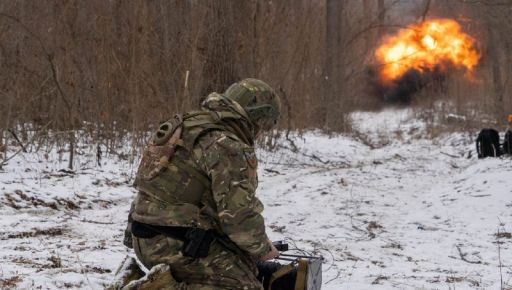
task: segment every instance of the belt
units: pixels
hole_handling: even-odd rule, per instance
[[[164,235],[178,240],[185,241],[187,232],[190,228],[186,227],[168,226],[163,226],[151,225],[134,221],[132,223],[131,230],[132,234],[136,237],[145,239],[152,238],[158,235]]]
[[[131,230],[134,237],[145,239],[152,238],[158,235],[162,235],[185,242],[181,251],[184,256],[195,258],[202,258],[207,256],[209,251],[210,246],[215,237],[213,230],[206,230],[198,228],[184,227],[151,225],[134,221],[133,220]]]

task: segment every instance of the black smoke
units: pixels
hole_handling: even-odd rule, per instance
[[[390,82],[382,82],[378,75],[378,71],[374,68],[369,69],[369,80],[373,95],[389,104],[406,105],[410,104],[413,100],[416,94],[420,91],[427,88],[437,92],[444,90],[445,86],[446,75],[441,68],[440,66],[433,69],[426,69],[422,71],[412,68],[407,71],[400,77]]]

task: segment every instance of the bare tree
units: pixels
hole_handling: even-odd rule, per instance
[[[508,14],[510,2],[497,0],[473,1],[420,0],[416,1],[346,1],[332,0],[232,1],[228,0],[182,1],[178,0],[162,1],[53,1],[0,1],[0,91],[3,100],[0,109],[0,145],[5,151],[11,137],[7,129],[19,132],[20,139],[27,141],[32,133],[46,126],[50,139],[72,155],[76,137],[93,139],[111,152],[129,132],[135,146],[145,141],[145,132],[175,112],[193,109],[210,91],[222,91],[234,81],[247,77],[261,78],[282,91],[287,103],[284,107],[282,126],[291,129],[322,128],[328,131],[351,130],[347,115],[352,111],[378,102],[368,92],[368,67],[372,65],[374,52],[381,38],[412,22],[430,17],[447,17],[456,19],[478,41],[482,55],[481,63],[476,69],[473,83],[455,74],[448,76],[446,92],[441,97],[455,104],[462,115],[478,111],[500,122],[512,104],[511,38],[502,36],[512,34],[512,21]],[[425,90],[421,95],[431,103],[418,105],[431,106],[439,96],[437,92]],[[404,15],[412,6],[416,10],[410,15]],[[81,129],[80,137],[73,133]]]

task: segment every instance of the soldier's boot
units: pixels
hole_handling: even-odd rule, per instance
[[[141,278],[145,275],[144,271],[141,269],[134,258],[127,255],[123,262],[117,270],[116,270],[114,278],[111,284],[104,289],[109,290],[119,290],[132,281],[137,280]]]
[[[137,280],[131,282],[127,285],[122,288],[122,290],[160,290],[158,289],[167,290],[186,290],[188,286],[184,283],[180,283],[175,280],[172,275],[169,266],[165,264],[160,264],[155,266],[143,277]]]

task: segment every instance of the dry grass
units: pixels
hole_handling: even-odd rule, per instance
[[[461,75],[451,74],[441,88],[429,87],[419,94],[415,106],[431,110],[438,99],[454,104],[455,113],[476,121],[475,127],[487,120],[471,119],[475,112],[485,112],[497,125],[512,105],[510,53],[512,38],[498,38],[512,33],[512,24],[506,8],[488,3],[432,0],[427,9],[419,2],[410,13],[412,18],[403,18],[404,1],[349,1],[327,0],[240,1],[220,0],[196,1],[112,1],[92,0],[88,1],[5,1],[0,4],[0,50],[2,57],[0,88],[2,103],[0,107],[0,151],[4,156],[8,146],[29,146],[30,136],[39,131],[38,139],[67,150],[72,160],[77,141],[73,131],[81,128],[87,137],[104,146],[107,152],[114,152],[117,145],[129,135],[134,146],[142,145],[146,139],[145,131],[177,112],[195,108],[210,91],[223,91],[232,82],[245,77],[261,78],[276,88],[283,97],[283,117],[280,127],[287,129],[321,128],[327,131],[351,131],[345,114],[357,109],[379,109],[383,105],[381,99],[368,90],[369,79],[368,68],[373,62],[372,54],[381,36],[415,19],[427,17],[451,17],[459,20],[465,29],[479,40],[482,58],[472,81],[465,81]],[[15,131],[21,142],[11,142],[15,139],[7,130]],[[451,125],[455,127],[466,127],[469,121]]]
[[[6,278],[0,278],[0,288],[3,289],[15,289],[18,283],[20,283],[22,280],[20,276],[12,276],[14,277]]]

